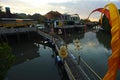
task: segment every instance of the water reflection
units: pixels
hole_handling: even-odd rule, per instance
[[[97,32],[97,33],[90,31],[88,33],[87,31],[84,35],[82,34],[73,34],[76,35],[71,38],[68,38],[72,40],[68,40],[70,41],[66,43],[68,43],[68,50],[72,52],[72,54],[76,57],[78,57],[78,54],[80,54],[81,58],[86,61],[87,64],[102,78],[105,74],[107,70],[108,66],[108,61],[107,61],[109,56],[110,56],[112,52],[111,51],[110,43],[111,39],[111,36],[105,33],[101,32]],[[74,46],[73,42],[77,37],[77,35],[80,42],[80,46],[83,48],[79,50],[75,50],[75,44]],[[117,80],[120,80],[120,73],[119,71],[117,78]],[[72,32],[71,35],[73,35]],[[82,37],[79,36],[82,35]]]
[[[23,62],[28,61],[34,58],[39,57],[39,53],[38,55],[37,50],[40,48],[38,47],[37,46],[33,44],[33,42],[30,43],[30,42],[26,43],[19,43],[16,45],[12,45],[13,54],[17,57],[16,58],[15,64],[19,64]]]
[[[79,34],[79,32],[73,32],[71,33],[66,33],[66,35],[62,34],[64,35],[60,35],[65,41],[67,44],[72,43],[74,41],[72,40],[78,39],[82,39],[84,36],[84,34]]]
[[[56,66],[55,67],[55,63],[54,58],[50,57],[54,54],[53,53],[52,49],[48,46],[45,46],[50,44],[47,43],[49,42],[41,41],[40,41],[41,43],[46,44],[46,45],[43,45],[39,43],[37,43],[37,41],[35,42],[28,42],[22,43],[15,45],[12,46],[13,50],[14,53],[17,58],[16,61],[15,65],[9,70],[5,80],[61,80],[61,75],[60,77],[59,72]]]
[[[96,35],[97,38],[99,42],[105,46],[106,48],[110,50],[111,49],[111,45],[110,47],[111,43],[110,45],[111,41],[111,34],[110,33],[106,33],[102,31],[98,31]]]

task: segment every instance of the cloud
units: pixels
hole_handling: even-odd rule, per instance
[[[65,9],[64,9],[64,12],[63,13],[70,13],[70,14],[75,14],[76,13],[79,14],[82,18],[87,18],[88,15],[89,15],[89,13],[96,8],[104,6],[105,3],[104,2],[101,2],[100,4],[98,1],[94,2],[94,6],[92,1],[76,1],[76,2],[58,3],[56,4],[56,3],[51,3],[49,5],[56,6],[56,7],[59,7],[59,6],[64,6]],[[99,3],[99,4],[98,3]]]
[[[44,14],[52,10],[57,11],[59,11],[61,13],[78,14],[79,14],[81,18],[87,18],[90,12],[95,9],[98,8],[103,7],[110,2],[111,2],[115,3],[118,8],[120,8],[120,0],[0,0],[0,5],[5,7],[9,7],[11,8],[11,12],[16,12],[16,13],[20,12],[29,14],[37,13]],[[95,14],[91,15],[92,18],[97,18],[98,20],[99,14],[100,13],[93,13]]]
[[[110,0],[99,1],[101,0],[88,0],[90,1],[86,0],[75,0],[77,1],[72,2],[74,1],[70,1],[65,3],[49,3],[49,5],[56,7],[64,6],[65,9],[64,9],[63,13],[67,13],[74,14],[76,13],[80,15],[81,18],[87,18],[91,11],[97,8],[99,8],[103,7],[110,2],[112,2],[116,4],[119,9],[120,7],[120,2],[119,2],[116,0],[112,1],[114,0],[110,1],[112,0],[108,1]],[[97,18],[101,15],[100,14],[96,12],[96,14],[95,12],[93,17],[91,14],[92,17]]]

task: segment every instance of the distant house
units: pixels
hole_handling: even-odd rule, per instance
[[[62,20],[71,20],[71,18],[69,14],[63,14],[62,16]]]
[[[46,14],[45,15],[46,18],[51,20],[55,19],[53,20],[61,20],[61,18],[62,14],[56,11],[51,11]]]
[[[57,27],[65,25],[73,25],[80,24],[80,18],[78,14],[62,14],[57,11],[51,11],[46,14],[45,15],[46,19],[47,18],[46,22],[46,26],[51,27],[52,26],[53,27]]]
[[[50,27],[54,27],[52,26],[57,27],[59,24],[59,22],[62,18],[62,14],[57,11],[52,11],[48,12],[46,15],[45,13],[46,20],[47,18],[46,22],[46,26]]]
[[[67,22],[69,24],[79,24],[80,22],[80,18],[78,14],[63,14],[62,16],[62,20]]]
[[[71,16],[71,20],[75,22],[75,24],[79,24],[80,22],[80,18],[78,14],[74,14],[72,15]]]

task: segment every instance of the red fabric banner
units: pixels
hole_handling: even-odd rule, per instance
[[[98,11],[105,14],[105,15],[109,20],[110,18],[109,10],[107,9],[102,8],[98,8],[94,10],[89,14],[88,18],[89,20],[90,15],[94,12]]]

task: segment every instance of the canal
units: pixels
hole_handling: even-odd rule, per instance
[[[72,55],[75,55],[73,56],[77,58],[75,60],[77,61],[79,54],[82,60],[83,59],[88,65],[95,73],[96,74],[97,72],[97,76],[101,77],[102,78],[103,78],[107,70],[108,66],[108,61],[107,61],[109,57],[112,53],[110,45],[111,37],[111,35],[103,31],[93,32],[95,31],[89,31],[85,33],[77,33],[75,32],[71,34],[70,33],[66,33],[66,35],[65,36],[61,36],[63,37],[67,44],[68,50]],[[87,71],[81,62],[80,64],[79,64],[86,73],[88,76],[89,78],[90,76],[91,80],[100,80],[98,79],[91,78],[91,72],[88,72],[88,69]],[[78,39],[80,43],[80,49],[76,49],[76,47],[74,43],[74,42],[77,38]],[[120,80],[120,70],[118,71],[117,80]]]
[[[66,77],[66,74],[62,74],[61,70],[55,65],[55,60],[53,57],[54,50],[51,48],[48,42],[43,39],[39,38],[41,39],[30,41],[25,41],[23,40],[22,42],[12,45],[13,53],[16,57],[17,58],[14,65],[10,68],[8,72],[5,80],[68,80],[68,77]],[[111,38],[110,34],[107,33],[103,31],[93,32],[95,31],[89,31],[85,33],[78,32],[66,33],[64,34],[66,35],[60,35],[65,41],[67,43],[68,51],[69,52],[76,57],[76,62],[79,55],[80,55],[80,58],[84,60],[88,65],[99,77],[103,78],[107,70],[108,66],[108,61],[107,61],[109,57],[112,53],[110,45]],[[93,79],[91,76],[91,71],[90,73],[88,69],[87,70],[81,61],[80,64],[79,64],[86,73],[91,80],[100,80],[95,78]],[[76,49],[74,42],[77,38],[80,42],[80,49]],[[117,80],[120,80],[120,70],[118,71]],[[92,74],[94,74],[93,71]]]
[[[68,78],[65,71],[60,69],[57,65],[56,63],[55,65],[55,53],[51,47],[51,43],[50,43],[43,38],[44,37],[38,36],[40,38],[35,40],[31,39],[33,40],[27,40],[29,41],[25,40],[25,41],[23,40],[18,43],[19,42],[17,42],[13,44],[12,42],[11,46],[13,51],[13,53],[16,57],[16,60],[14,65],[9,69],[7,74],[5,80],[68,80]]]

